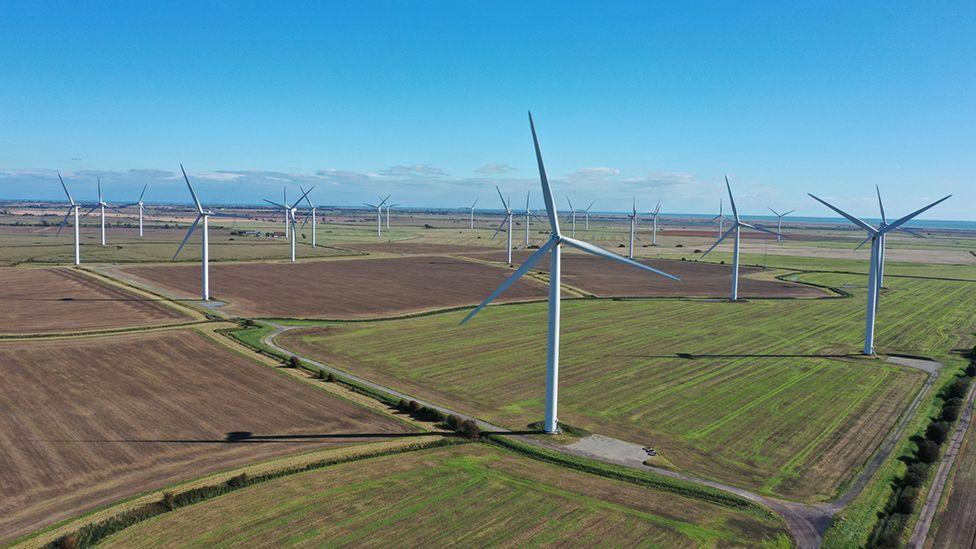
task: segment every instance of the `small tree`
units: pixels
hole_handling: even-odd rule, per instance
[[[929,440],[922,440],[918,446],[918,459],[923,463],[933,463],[939,458],[939,446]]]
[[[976,377],[976,362],[973,362],[969,364],[969,365],[966,369],[966,375],[970,377]]]
[[[408,409],[411,414],[416,414],[421,408],[421,406],[418,401],[412,400],[408,402]]]
[[[452,430],[457,431],[461,428],[462,420],[456,415],[452,414],[447,416],[446,421],[447,426]]]
[[[952,422],[956,421],[958,419],[960,412],[959,406],[955,405],[947,404],[942,410],[941,419],[945,421]]]
[[[336,381],[336,377],[335,377],[334,373],[330,372],[326,375],[326,381],[331,383]]]
[[[465,437],[469,439],[474,440],[478,439],[480,435],[480,429],[474,421],[469,419],[463,422],[461,428],[461,432]]]
[[[926,438],[937,444],[941,444],[946,440],[949,427],[947,423],[942,421],[930,423],[926,431]]]
[[[292,368],[299,368],[301,365],[300,359],[296,356],[292,355],[289,360],[288,362],[288,366]]]
[[[175,508],[175,497],[173,493],[169,491],[165,491],[162,495],[160,502],[160,504],[165,510],[170,511]]]
[[[917,490],[912,487],[906,487],[899,496],[896,502],[895,509],[897,513],[908,515],[914,511],[915,503],[917,496]]]
[[[955,381],[950,387],[948,394],[950,398],[964,398],[968,388],[968,380],[960,378]]]
[[[247,472],[242,472],[242,473],[227,480],[227,485],[233,488],[240,488],[246,486],[250,480]]]
[[[409,411],[409,403],[404,399],[400,399],[397,404],[396,407],[398,410],[406,412]]]

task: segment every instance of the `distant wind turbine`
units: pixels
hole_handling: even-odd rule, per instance
[[[511,202],[511,196],[507,202],[500,192],[500,190],[496,185],[496,190],[501,200],[506,212],[506,217],[498,227],[493,235],[492,239],[494,239],[497,234],[503,227],[507,225],[506,229],[507,235],[507,262],[510,266],[512,263],[512,236],[513,228],[512,224],[513,218],[513,213],[510,206]]]
[[[885,235],[901,226],[922,213],[953,196],[948,195],[889,224],[885,223],[878,229],[813,195],[808,195],[856,225],[867,231],[871,246],[871,255],[869,267],[868,293],[863,354],[868,355],[874,355],[874,344],[875,320],[879,290],[880,251]]]
[[[629,248],[628,257],[633,260],[634,256],[634,249],[637,215],[636,200],[636,196],[633,199],[633,205],[632,212],[628,216],[630,223],[630,233]]]
[[[297,226],[296,212],[300,203],[307,198],[308,193],[316,187],[313,186],[307,191],[290,207],[283,204],[279,204],[269,200],[265,199],[265,201],[285,211],[291,227],[290,232],[290,254],[291,262],[296,262],[296,244],[298,231]]]
[[[633,261],[583,241],[564,236],[560,231],[555,203],[545,169],[531,113],[529,113],[530,126],[541,180],[542,191],[551,228],[551,235],[548,241],[535,252],[510,276],[493,292],[460,322],[464,324],[502,293],[536,264],[546,253],[550,254],[547,361],[545,412],[544,430],[548,433],[556,433],[558,426],[557,413],[560,316],[561,266],[561,246],[567,245],[588,253],[623,263],[676,280],[679,278]]]
[[[59,235],[62,229],[67,222],[69,217],[73,214],[74,218],[74,248],[75,256],[74,265],[80,265],[80,241],[79,214],[80,204],[75,202],[68,191],[59,171],[58,177],[67,196],[69,204],[69,208],[63,220],[60,224],[56,236]]]
[[[470,229],[474,229],[474,213],[475,207],[478,202],[481,198],[476,198],[476,199],[472,204],[470,207]]]
[[[311,244],[314,249],[317,245],[316,236],[316,206],[311,201],[306,191],[300,185],[300,189],[305,195],[305,199],[310,209],[303,221],[302,226],[302,231],[309,218],[311,218],[311,224],[312,240]]]
[[[192,197],[198,213],[197,217],[191,225],[184,238],[172,259],[175,260],[178,255],[202,219],[203,223],[202,232],[201,250],[202,272],[202,300],[207,302],[210,298],[209,289],[209,246],[208,223],[209,217],[233,217],[228,215],[218,214],[203,208],[187,177],[185,170],[181,163],[180,167]]]
[[[566,199],[569,206],[572,226],[571,232],[571,236],[575,238],[575,234],[576,216],[577,210],[574,208],[570,199],[567,195]]]
[[[98,198],[98,203],[84,214],[83,217],[87,216],[97,209],[100,209],[101,245],[106,247],[106,226],[105,209],[109,208],[119,213],[124,214],[119,208],[109,205],[103,199],[100,184],[100,176],[97,180]]]
[[[712,222],[718,222],[718,237],[720,238],[724,232],[724,224],[725,218],[723,214],[723,202],[720,198],[720,210],[718,215],[709,220]]]
[[[879,235],[879,258],[878,263],[879,267],[877,280],[879,289],[884,287],[884,274],[886,246],[886,234]],[[879,188],[876,184],[876,191],[878,198],[880,213],[882,221],[879,227],[880,229],[888,225],[885,211],[881,197]],[[917,238],[925,238],[920,234],[903,226],[899,226],[895,230],[907,233]],[[869,237],[855,247],[854,252],[859,249],[871,238]]]
[[[122,207],[126,207],[139,206],[139,238],[143,237],[143,227],[144,205],[143,199],[147,188],[148,184],[145,184],[141,194],[137,202],[132,203],[123,205]]]
[[[386,210],[386,229],[389,230],[390,228],[390,211],[393,207],[397,207],[401,204],[390,204],[392,205],[387,205]]]
[[[777,233],[781,233],[779,234],[777,236],[777,242],[781,242],[781,234],[782,219],[786,216],[796,211],[795,209],[790,210],[784,213],[779,213],[775,210],[770,207],[767,208],[777,217]]]
[[[382,230],[382,210],[385,203],[389,199],[390,195],[385,198],[381,198],[380,204],[376,205],[365,203],[363,205],[373,208],[377,209],[377,236],[381,236]]]
[[[584,230],[587,231],[589,230],[588,224],[589,216],[590,209],[591,209],[595,202],[596,201],[591,201],[591,202],[583,212],[585,216],[585,226]]]
[[[725,179],[732,209],[734,217],[733,226],[719,237],[717,241],[700,257],[705,258],[717,245],[734,232],[732,285],[730,297],[731,301],[736,301],[738,293],[740,234],[741,227],[749,228],[754,230],[776,235],[777,233],[761,227],[752,225],[741,221],[733,198],[729,181],[727,175]]]
[[[661,204],[659,200],[655,209],[651,214],[653,219],[652,234],[652,246],[656,246],[657,221],[660,211]]]

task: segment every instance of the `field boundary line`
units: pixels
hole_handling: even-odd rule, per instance
[[[136,333],[146,333],[186,329],[214,323],[229,322],[225,320],[205,319],[169,325],[97,330],[82,332],[53,332],[33,334],[0,334],[0,342],[35,341],[67,339],[73,339],[93,337],[98,337]]]

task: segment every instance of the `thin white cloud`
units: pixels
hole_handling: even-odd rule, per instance
[[[518,170],[518,168],[504,163],[487,163],[483,165],[475,170],[476,173],[491,175],[504,174],[516,171]]]
[[[391,177],[446,177],[448,174],[439,168],[423,164],[407,165],[397,165],[378,171],[380,175]]]

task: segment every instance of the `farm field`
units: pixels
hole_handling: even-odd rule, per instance
[[[936,528],[929,532],[929,542],[925,547],[941,548],[971,548],[976,546],[976,490],[976,423],[971,423],[966,433],[963,445],[956,459],[955,470],[947,485],[948,497],[944,497],[943,505],[936,517]]]
[[[211,266],[211,292],[216,299],[230,303],[226,311],[249,316],[351,319],[412,313],[439,308],[476,304],[511,272],[498,267],[447,257],[417,256],[413,257],[332,261],[232,264]],[[180,295],[198,295],[199,281],[199,266],[126,267],[122,272]],[[548,292],[542,284],[520,281],[509,290],[507,301],[544,299]]]
[[[678,282],[625,265],[588,255],[565,253],[563,257],[563,283],[599,297],[635,296],[642,297],[675,296],[702,297],[727,297],[730,291],[731,279],[731,266],[702,262],[637,259],[642,263],[681,278]],[[769,273],[757,268],[740,267],[739,294],[742,298],[771,297],[822,297],[828,294],[816,287],[777,280]],[[507,259],[504,251],[488,254],[469,255],[502,262]],[[522,251],[513,253],[513,262],[517,265],[523,263],[530,254]],[[548,260],[542,260],[534,268],[547,273],[549,269]]]
[[[864,305],[863,288],[849,288],[855,298],[787,301],[761,300],[738,304],[677,300],[630,301],[574,300],[564,301],[561,354],[560,419],[570,424],[656,447],[681,468],[778,495],[816,501],[832,497],[864,461],[920,387],[925,374],[874,360],[854,359],[859,348]],[[492,306],[469,325],[458,327],[463,311],[418,318],[309,328],[288,332],[278,339],[283,346],[377,381],[518,429],[543,416],[545,304]],[[877,338],[879,349],[940,357],[952,350],[971,332],[976,294],[971,283],[893,278],[881,301]],[[855,275],[803,275],[836,285]],[[917,330],[917,318],[926,318],[930,328]]]
[[[207,502],[180,509],[125,530],[105,541],[106,547],[233,547],[242,544],[272,546],[287,544],[384,547],[465,545],[474,546],[602,545],[611,540],[613,545],[679,547],[733,546],[789,547],[789,537],[772,519],[538,462],[481,443],[432,449],[338,465],[253,486]]]
[[[36,268],[28,269],[0,268],[0,300],[3,312],[0,316],[0,334],[12,334],[23,335],[50,332],[72,332],[161,325],[178,323],[190,319],[175,309],[151,298],[137,295],[71,268]]]
[[[75,339],[0,343],[0,367],[4,381],[0,390],[0,544],[102,505],[186,479],[276,456],[328,446],[353,443],[411,432],[409,426],[292,379],[218,344],[197,331],[184,329]],[[250,442],[228,443],[230,432],[252,432],[257,438]]]

